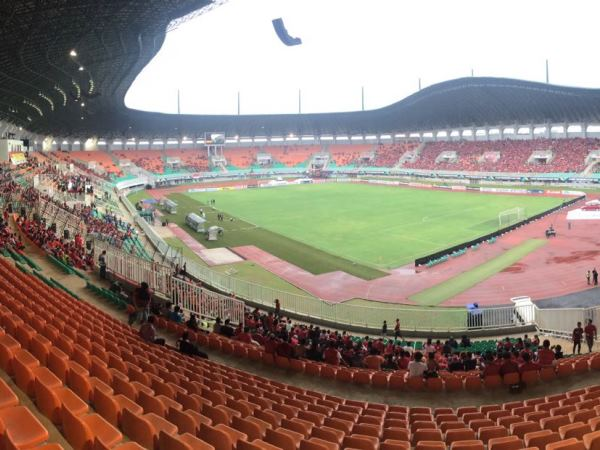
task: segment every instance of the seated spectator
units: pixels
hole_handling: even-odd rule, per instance
[[[169,320],[179,323],[183,323],[184,318],[183,313],[179,305],[176,305],[173,310],[169,316]]]
[[[464,366],[462,361],[459,356],[460,355],[454,354],[450,359],[448,366],[448,370],[451,372],[460,371],[464,371]]]
[[[398,369],[401,370],[407,370],[410,362],[411,362],[410,357],[410,353],[402,350],[400,352],[400,356],[397,360]]]
[[[481,377],[484,378],[488,376],[494,376],[500,374],[500,365],[496,362],[494,358],[494,354],[490,352],[487,352],[484,357],[484,361],[481,369]]]
[[[337,366],[341,364],[346,365],[342,358],[340,353],[336,347],[334,342],[330,342],[327,346],[323,353],[323,359],[326,363]]]
[[[232,326],[230,324],[230,319],[226,319],[224,323],[220,328],[220,334],[230,338],[234,336],[234,330]]]
[[[395,360],[394,362],[394,358],[393,354],[388,354],[384,357],[384,361],[382,365],[381,364],[381,369],[386,370],[398,370],[398,365]]]
[[[374,370],[381,370],[381,367],[384,362],[384,359],[375,348],[372,348],[370,354],[364,358],[364,364],[366,368]]]
[[[221,334],[221,318],[219,317],[217,317],[213,325],[213,333],[220,334]]]
[[[463,366],[465,371],[470,371],[475,370],[477,365],[477,361],[473,358],[473,356],[471,352],[461,353],[461,355]]]
[[[189,333],[186,331],[184,331],[180,339],[177,340],[177,346],[180,352],[187,355],[192,356],[197,356],[208,360],[208,355],[198,349],[198,347],[189,340]]]
[[[187,327],[193,331],[198,331],[199,328],[196,314],[195,313],[191,313],[189,318],[185,323]]]
[[[164,304],[160,309],[160,315],[166,319],[170,320],[170,319],[172,312],[172,303],[168,301],[164,303]]]
[[[237,335],[235,339],[241,342],[243,342],[249,344],[253,343],[252,337],[249,331],[249,327],[245,325],[242,332]]]
[[[554,352],[555,360],[558,360],[563,358],[563,354],[561,345],[556,345],[554,348]]]
[[[471,346],[471,342],[469,337],[465,335],[463,335],[461,339],[461,347],[465,347],[463,348],[469,347]]]
[[[276,348],[276,353],[277,355],[289,358],[293,358],[294,356],[294,350],[293,348],[288,341],[289,340],[281,340],[278,344]]]
[[[139,330],[139,335],[144,341],[161,345],[165,345],[165,340],[161,338],[156,338],[156,330],[154,326],[154,322],[155,320],[154,316],[149,316],[146,322],[142,324]]]
[[[507,374],[512,373],[519,373],[519,366],[516,361],[512,359],[512,356],[510,352],[505,352],[503,355],[503,361],[500,366],[499,374],[503,377]]]
[[[424,373],[427,369],[427,365],[423,361],[423,356],[421,352],[414,352],[414,360],[408,364],[408,371],[407,376],[408,378],[415,377],[423,377]]]
[[[538,350],[537,355],[537,361],[540,366],[552,366],[555,359],[555,354],[550,348],[550,341],[546,339],[543,342],[542,348]]]
[[[428,359],[426,365],[426,370],[424,373],[424,378],[437,378],[439,375],[440,366],[436,359],[436,355],[435,352],[429,352]]]
[[[530,371],[538,371],[540,370],[540,366],[536,363],[531,361],[531,357],[529,353],[525,353],[523,354],[522,355],[523,362],[519,367],[519,373],[522,374],[525,372]]]

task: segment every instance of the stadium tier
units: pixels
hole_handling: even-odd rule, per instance
[[[402,168],[486,172],[541,173],[578,173],[583,172],[588,163],[586,159],[590,153],[600,147],[600,141],[596,139],[582,139],[577,138],[552,140],[546,139],[524,140],[506,140],[482,142],[471,141],[427,143],[418,154],[415,160],[403,162]]]
[[[36,278],[17,269],[6,259],[0,257],[0,322],[4,328],[0,337],[0,367],[13,377],[18,387],[35,401],[37,407],[53,424],[61,425],[66,439],[75,449],[102,448],[138,448],[132,444],[121,444],[125,436],[145,449],[199,448],[220,450],[281,448],[286,450],[356,448],[367,450],[388,449],[473,449],[568,448],[595,449],[600,437],[600,387],[592,386],[554,395],[498,404],[456,408],[414,407],[351,400],[270,380],[210,361],[184,355],[174,349],[144,341],[136,331],[86,303],[77,301],[61,291],[48,287]],[[17,411],[14,396],[8,394],[0,414],[5,442],[30,442],[30,448],[45,441],[48,433],[23,409]],[[21,418],[4,422],[11,415]],[[435,383],[429,382],[435,392]]]
[[[597,166],[594,151],[600,150],[600,140],[594,138],[550,139],[542,138],[531,140],[460,141],[418,142],[400,142],[392,144],[338,144],[247,147],[228,146],[222,150],[229,170],[243,170],[265,168],[272,170],[291,168],[306,169],[316,154],[326,158],[322,170],[339,170],[361,168],[392,168],[440,171],[446,170],[472,172],[580,174],[586,171],[595,172]],[[116,178],[123,176],[123,168],[119,168],[119,162],[128,161],[153,174],[159,175],[186,172],[200,172],[209,171],[209,160],[204,149],[166,149],[162,150],[133,150],[56,152],[56,156],[59,160],[78,163],[81,167],[90,168],[94,172]]]

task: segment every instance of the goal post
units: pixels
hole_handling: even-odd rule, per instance
[[[498,216],[498,222],[499,228],[504,228],[524,220],[526,219],[526,212],[524,207],[518,207],[514,208],[500,212]]]

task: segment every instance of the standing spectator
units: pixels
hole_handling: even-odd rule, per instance
[[[381,333],[384,338],[387,336],[387,322],[385,319],[383,322],[382,329]]]
[[[595,267],[592,271],[593,282],[596,287],[598,284],[598,273]]]
[[[587,285],[591,285],[591,272],[589,269],[586,274],[587,284]]]
[[[400,322],[398,317],[395,322],[394,333],[396,339],[401,338],[401,335]]]
[[[148,283],[142,282],[138,288],[136,288],[133,294],[133,300],[132,302],[134,310],[129,316],[129,325],[132,325],[137,319],[141,323],[146,322],[148,317],[148,308],[151,301],[151,296]]]
[[[104,250],[99,257],[98,262],[99,260],[99,274],[101,279],[106,279],[106,271],[107,267],[106,262],[106,250]]]
[[[581,342],[584,332],[583,328],[581,326],[581,322],[577,322],[577,325],[572,334],[573,348],[573,352],[571,353],[575,354],[576,350],[579,355],[581,352]]]
[[[594,343],[594,341],[597,337],[597,329],[595,325],[593,323],[592,319],[588,319],[588,323],[585,328],[584,330],[586,342],[588,346],[589,351],[591,354]]]
[[[279,318],[280,314],[281,306],[280,308],[280,303],[279,299],[275,299],[275,309],[274,314],[276,318]]]

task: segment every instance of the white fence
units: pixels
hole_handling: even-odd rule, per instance
[[[244,324],[244,318],[245,306],[244,302],[239,300],[216,293],[193,284],[173,277],[171,277],[171,298],[173,302],[179,304],[182,309],[188,313],[192,312],[200,316],[214,319],[218,317],[224,320],[229,318],[234,325],[239,323]]]
[[[115,248],[102,241],[94,240],[94,254],[99,255],[102,251],[106,251],[106,261],[108,270],[136,283],[147,282],[152,290],[170,299],[177,304],[187,313],[194,313],[201,316],[213,319],[219,317],[224,320],[228,318],[235,324],[244,322],[244,302],[203,288],[199,286],[174,277],[170,267],[130,255]]]
[[[421,308],[398,305],[365,306],[340,303],[334,304],[312,297],[283,292],[213,271],[209,268],[200,266],[190,261],[187,262],[187,271],[191,276],[216,289],[229,295],[216,294],[190,283],[184,285],[178,280],[179,291],[173,293],[172,268],[166,265],[149,262],[125,253],[100,241],[93,241],[96,256],[103,250],[107,250],[107,266],[109,270],[137,283],[147,281],[152,289],[170,298],[176,295],[178,303],[185,305],[185,309],[205,316],[209,315],[202,308],[216,308],[215,304],[221,304],[218,317],[236,317],[230,304],[240,305],[240,298],[261,306],[272,307],[276,298],[280,300],[283,311],[307,320],[318,320],[337,325],[358,327],[379,331],[384,319],[391,323],[399,317],[403,330],[427,332],[432,331],[457,333],[468,330],[488,330],[534,325],[535,306],[481,308],[476,315],[470,314],[463,308]],[[198,303],[200,298],[206,298],[210,293],[220,300],[216,303]]]

